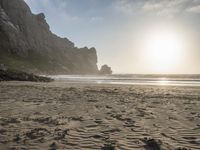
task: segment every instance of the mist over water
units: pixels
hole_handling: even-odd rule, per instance
[[[49,76],[52,78],[56,80],[57,81],[67,82],[74,83],[85,83],[104,84],[108,84],[135,85],[148,85],[167,86],[200,86],[200,76],[198,75],[135,75],[129,74],[125,75],[121,75],[117,74],[119,75],[106,75],[102,76],[94,75],[63,75]]]

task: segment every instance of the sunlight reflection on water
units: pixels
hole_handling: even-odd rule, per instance
[[[87,83],[106,84],[112,84],[131,85],[148,85],[167,86],[200,86],[200,79],[196,78],[170,78],[164,77],[160,78],[154,77],[135,77],[119,76],[115,75],[109,76],[99,76],[83,75],[85,76],[77,75],[59,75],[55,76],[49,76],[55,79],[57,81],[67,82],[74,83]]]

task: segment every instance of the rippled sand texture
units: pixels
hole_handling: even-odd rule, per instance
[[[136,149],[147,150],[158,150],[162,149],[171,150],[200,149],[200,88],[184,87],[158,87],[144,86],[92,85],[74,84],[69,85],[55,82],[44,84],[20,82],[2,82],[0,85],[0,149],[49,149],[53,150],[58,149],[83,149],[87,150],[91,149],[108,150],[132,150]]]

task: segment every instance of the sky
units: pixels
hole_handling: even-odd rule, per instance
[[[43,12],[50,27],[52,32],[62,37],[66,37],[70,40],[74,42],[77,47],[95,47],[97,51],[99,67],[104,64],[111,66],[114,73],[126,73],[141,74],[146,73],[150,74],[155,73],[171,73],[192,74],[200,73],[200,25],[200,0],[25,0],[30,7],[33,13],[37,14]]]

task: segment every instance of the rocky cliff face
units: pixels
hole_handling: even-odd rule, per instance
[[[22,0],[0,0],[0,64],[3,64],[11,68],[18,69],[30,72],[44,73],[53,74],[67,73],[68,74],[94,74],[98,72],[97,63],[97,57],[95,48],[88,49],[87,47],[81,48],[75,47],[73,43],[66,38],[61,38],[51,32],[49,26],[46,21],[43,13],[35,15],[31,11],[27,4]]]

